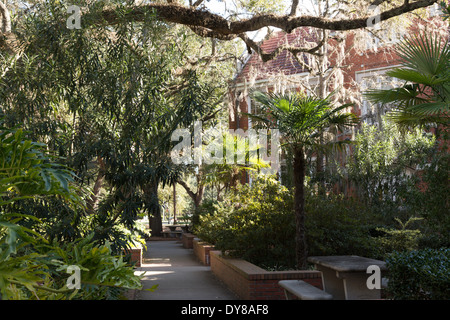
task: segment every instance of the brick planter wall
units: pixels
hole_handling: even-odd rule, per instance
[[[131,253],[131,262],[136,262],[135,267],[141,267],[142,263],[142,248],[132,248],[130,249],[125,251],[124,254],[126,255]]]
[[[193,239],[193,250],[195,255],[198,259],[200,261],[205,265],[210,265],[210,251],[214,250],[214,246],[197,238]]]
[[[302,280],[322,289],[321,272],[314,270],[275,271],[267,271],[247,261],[239,259],[224,258],[220,251],[210,251],[211,270],[214,275],[232,290],[240,299],[247,300],[286,300],[283,288],[278,285],[279,280],[286,280],[291,279]]]
[[[182,236],[182,242],[183,248],[190,249],[194,248],[193,247],[193,241],[195,237],[195,236],[190,233],[183,233]]]

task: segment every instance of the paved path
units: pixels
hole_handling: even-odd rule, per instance
[[[151,241],[147,242],[147,252],[144,253],[142,266],[136,270],[139,272],[146,271],[143,283],[144,289],[149,288],[158,283],[158,287],[154,292],[144,291],[137,292],[135,299],[138,300],[235,300],[239,299],[233,293],[214,277],[209,266],[205,266],[198,262],[191,249],[185,249],[179,241],[167,240],[169,241]]]

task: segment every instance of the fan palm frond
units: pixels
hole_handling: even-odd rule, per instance
[[[448,113],[450,109],[450,48],[448,40],[437,36],[430,36],[426,34],[421,34],[406,38],[397,48],[397,52],[402,61],[401,67],[388,71],[386,75],[405,81],[402,87],[384,90],[368,90],[363,94],[370,102],[385,104],[392,104],[396,109],[389,114],[390,118],[400,124],[409,126],[413,125],[436,124],[448,125]]]
[[[326,130],[333,127],[337,130],[342,130],[346,127],[357,124],[359,120],[353,113],[343,112],[351,105],[347,104],[337,107],[333,107],[328,97],[324,99],[319,99],[298,93],[280,94],[257,92],[252,93],[253,99],[258,102],[265,111],[264,115],[256,115],[245,113],[246,115],[268,127],[274,128],[278,128],[286,140],[286,145],[311,145],[315,144],[318,137]]]

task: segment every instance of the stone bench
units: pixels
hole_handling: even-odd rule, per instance
[[[287,300],[291,300],[289,298],[288,292],[297,297],[301,300],[332,300],[333,296],[330,294],[311,285],[304,281],[300,280],[283,280],[279,281],[279,285],[285,290],[286,298]]]
[[[164,238],[181,238],[182,232],[183,231],[162,231],[161,234],[162,234]]]

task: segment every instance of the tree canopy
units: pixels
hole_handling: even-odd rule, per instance
[[[60,23],[66,16],[66,3],[52,1],[45,3],[37,3],[32,15],[15,21],[14,28],[23,45],[20,52],[13,56],[3,55],[0,95],[2,116],[6,127],[22,126],[33,140],[43,143],[76,173],[78,184],[92,188],[92,194],[86,195],[87,213],[93,215],[92,221],[97,231],[96,238],[109,239],[118,222],[132,229],[137,216],[144,211],[158,219],[152,227],[155,234],[162,230],[158,198],[158,186],[175,183],[182,171],[170,162],[169,152],[172,147],[170,135],[178,127],[189,127],[194,121],[210,118],[217,113],[225,87],[216,78],[215,82],[208,81],[218,72],[225,73],[213,62],[208,62],[209,72],[204,68],[201,53],[191,54],[206,44],[194,41],[182,30],[175,26],[162,23],[150,13],[142,24],[124,23],[72,30]]]
[[[114,25],[124,22],[142,22],[146,20],[149,14],[154,14],[163,21],[186,26],[202,37],[210,37],[223,40],[242,39],[249,49],[261,54],[264,60],[270,58],[260,47],[258,43],[252,40],[247,33],[269,27],[278,28],[288,33],[298,27],[310,27],[331,30],[352,30],[368,27],[371,21],[384,21],[409,12],[435,4],[439,0],[393,1],[378,0],[328,1],[318,1],[330,15],[325,16],[305,14],[299,8],[300,0],[292,0],[291,4],[285,6],[270,5],[270,1],[238,1],[236,6],[229,6],[230,9],[223,13],[212,12],[206,5],[205,1],[199,0],[194,2],[174,1],[137,2],[133,1],[104,1],[92,3],[81,1],[77,1],[72,4],[82,6],[81,23],[82,27]],[[19,47],[8,9],[5,3],[1,3],[0,8],[2,19],[2,47],[12,51],[17,51]],[[308,47],[285,48],[285,49],[298,52],[316,52],[320,47]],[[35,2],[30,8],[18,12],[26,15],[41,3]],[[374,6],[380,9],[377,13],[373,13]],[[57,21],[64,25],[67,18]]]

